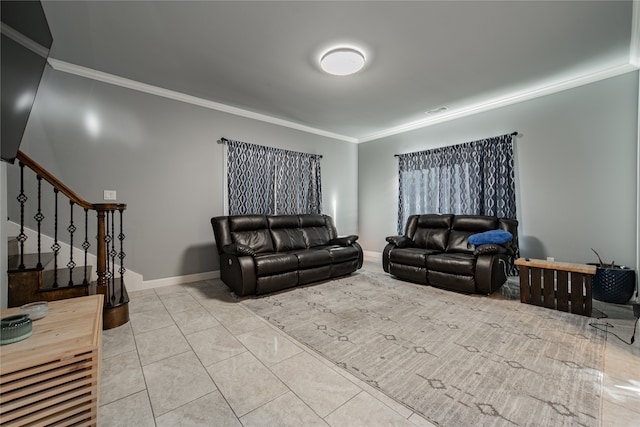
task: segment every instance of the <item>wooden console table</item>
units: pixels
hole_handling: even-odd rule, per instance
[[[596,267],[591,265],[520,258],[514,262],[520,267],[520,288],[521,302],[586,316],[590,316],[592,309],[592,277],[596,272]]]
[[[0,347],[0,426],[47,425],[59,425],[96,426],[97,419],[102,332],[103,295],[88,296],[49,302],[47,316],[33,322],[31,336],[27,339]],[[1,318],[19,313],[19,307],[0,311]]]

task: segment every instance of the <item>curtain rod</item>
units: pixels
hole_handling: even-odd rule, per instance
[[[228,142],[230,141],[226,138],[223,137],[221,138],[216,142],[219,144],[229,143]],[[323,155],[316,155],[319,156],[321,158],[323,158]]]
[[[511,136],[516,136],[518,135],[518,131],[515,131],[509,134]],[[401,155],[399,154],[394,154],[394,157],[398,157]]]

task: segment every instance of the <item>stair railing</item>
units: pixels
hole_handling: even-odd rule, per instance
[[[89,285],[89,278],[87,270],[87,261],[88,251],[91,246],[88,237],[88,211],[95,211],[97,215],[97,247],[96,251],[97,263],[96,267],[97,277],[96,292],[105,295],[105,308],[118,306],[125,302],[124,276],[125,272],[124,263],[125,254],[123,248],[125,237],[123,230],[123,214],[127,204],[105,203],[90,203],[81,198],[68,187],[31,158],[19,151],[16,157],[19,161],[20,173],[20,191],[17,199],[20,204],[20,232],[17,237],[19,244],[19,270],[29,269],[25,264],[25,242],[28,237],[25,232],[25,209],[28,199],[25,189],[24,174],[26,166],[37,175],[37,211],[33,218],[37,223],[37,268],[42,268],[41,257],[41,224],[45,219],[42,209],[42,180],[48,182],[53,188],[54,205],[53,232],[54,243],[51,247],[54,255],[54,269],[53,288],[61,287],[57,273],[59,252],[61,248],[58,232],[59,226],[59,206],[58,197],[61,192],[69,201],[69,223],[67,228],[70,251],[69,259],[66,265],[69,273],[67,286],[75,286],[73,275],[77,264],[74,258],[74,236],[78,230],[78,223],[74,221],[74,206],[80,207],[84,212],[84,221],[79,222],[84,226],[84,239],[81,245],[84,252],[84,267],[82,285]],[[118,261],[118,270],[116,273],[116,257]],[[116,223],[119,234],[116,236]]]

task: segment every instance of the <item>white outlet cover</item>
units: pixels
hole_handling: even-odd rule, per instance
[[[104,190],[103,198],[105,201],[108,200],[116,200],[116,191],[114,190]]]

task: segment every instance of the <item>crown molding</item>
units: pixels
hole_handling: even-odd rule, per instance
[[[334,139],[353,143],[357,143],[359,139],[330,132],[289,121],[212,101],[175,91],[114,75],[49,57],[48,62],[55,70],[134,90],[183,102],[214,110],[252,119]]]
[[[440,115],[394,127],[360,138],[346,136],[303,125],[297,123],[250,111],[140,82],[56,59],[49,56],[48,62],[55,70],[72,74],[102,82],[199,106],[206,108],[297,130],[312,134],[353,143],[361,143],[368,142],[480,113],[570,89],[638,70],[640,66],[634,63],[631,57],[629,63],[612,67],[593,73],[555,82],[550,84],[496,98],[480,103],[452,110]],[[634,0],[634,23],[640,21],[636,18],[639,13],[638,0]],[[634,34],[639,31],[639,25],[634,24]],[[638,48],[637,40],[634,45],[637,52]],[[631,53],[633,53],[634,43],[632,43]],[[636,51],[636,61],[639,56]]]
[[[629,63],[637,67],[640,67],[640,0],[633,0],[632,18],[632,22]]]
[[[572,79],[564,80],[543,86],[492,99],[488,101],[449,111],[436,117],[420,120],[384,130],[359,139],[358,143],[368,142],[445,122],[480,113],[559,92],[631,72],[637,70],[639,67],[629,63],[610,68],[586,75],[576,77]]]
[[[7,37],[12,40],[35,53],[40,56],[46,59],[49,54],[49,49],[45,47],[16,30],[3,22],[0,22],[0,32]]]

